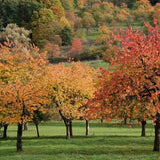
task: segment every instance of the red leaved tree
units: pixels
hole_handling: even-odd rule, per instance
[[[72,43],[70,54],[70,57],[74,58],[79,54],[82,49],[82,43],[80,39],[78,38],[74,39],[74,41]]]
[[[125,116],[131,118],[133,117],[141,119],[142,122],[148,119],[153,118],[154,121],[155,131],[154,151],[159,151],[159,139],[160,115],[160,52],[160,35],[159,28],[157,25],[156,20],[154,20],[154,27],[145,24],[148,30],[148,34],[143,33],[143,31],[133,31],[131,27],[128,27],[126,30],[120,29],[114,33],[112,33],[112,39],[108,40],[109,44],[114,46],[115,50],[115,58],[111,60],[113,64],[116,64],[116,71],[108,74],[106,70],[102,72],[102,77],[100,80],[100,87],[96,94],[97,100],[101,105],[103,100],[108,104],[104,106],[104,113],[111,118],[116,118],[120,117],[125,118]],[[113,44],[117,44],[116,46]],[[111,76],[109,77],[105,75]]]

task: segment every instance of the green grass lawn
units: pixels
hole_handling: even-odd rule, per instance
[[[29,124],[29,131],[25,131],[23,134],[23,147],[24,151],[21,153],[16,153],[16,126],[9,126],[8,133],[9,138],[4,140],[0,138],[0,160],[160,160],[160,153],[153,152],[154,130],[151,124],[147,126],[146,131],[147,137],[140,137],[141,128],[137,126],[133,126],[132,128],[128,128],[124,126],[114,126],[111,124],[106,123],[102,126],[98,121],[91,122],[90,127],[90,136],[86,137],[85,134],[85,121],[73,121],[73,128],[74,136],[72,139],[68,140],[65,139],[65,127],[63,122],[52,122],[44,123],[40,125],[40,139],[36,138],[36,134],[35,127],[31,124]]]

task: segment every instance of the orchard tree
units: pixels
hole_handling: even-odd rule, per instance
[[[79,62],[73,62],[72,61],[71,66],[67,67],[63,63],[51,67],[50,70],[51,75],[50,80],[51,97],[53,105],[57,110],[64,121],[64,122],[66,126],[66,138],[69,139],[72,135],[72,120],[74,119],[78,119],[84,115],[84,111],[83,106],[87,103],[88,99],[92,98],[94,90],[95,90],[94,83],[94,78],[96,73],[95,69],[91,68],[87,65],[82,64]]]
[[[36,127],[37,135],[38,139],[40,136],[39,129],[38,125],[39,127],[39,125],[42,121],[46,121],[50,119],[49,118],[52,116],[50,114],[53,112],[48,113],[50,112],[44,113],[43,112],[39,110],[35,110],[34,112],[32,121],[33,121]]]
[[[47,111],[46,104],[49,102],[47,96],[46,84],[45,75],[45,70],[47,63],[45,59],[46,56],[43,54],[39,54],[36,49],[27,50],[27,49],[20,46],[20,45],[15,48],[10,48],[10,44],[5,44],[5,46],[1,45],[0,52],[0,60],[1,58],[0,67],[0,80],[1,78],[0,86],[1,84],[0,91],[0,121],[5,123],[12,124],[18,124],[17,137],[17,151],[22,151],[22,127],[25,122],[31,121],[33,117],[34,111],[39,110],[44,113]],[[31,56],[30,51],[32,54]]]
[[[159,54],[160,50],[160,35],[159,28],[155,19],[154,21],[154,27],[152,27],[147,24],[144,25],[148,28],[148,33],[147,35],[141,31],[133,31],[131,27],[125,30],[121,29],[114,34],[113,33],[113,38],[108,41],[111,45],[118,44],[118,46],[114,45],[116,57],[110,61],[117,66],[116,70],[113,74],[112,83],[105,81],[109,84],[107,87],[103,87],[104,95],[101,91],[99,95],[105,96],[101,99],[110,101],[106,107],[108,109],[115,110],[118,115],[123,112],[129,117],[139,117],[143,121],[144,121],[153,117],[154,122],[155,132],[154,151],[159,151],[159,138],[160,116],[160,94],[159,90],[160,86],[159,80],[160,76],[159,67],[160,69],[160,58]],[[111,116],[114,113],[116,112],[111,112]]]

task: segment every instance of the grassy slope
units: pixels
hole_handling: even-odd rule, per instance
[[[90,61],[82,61],[82,63],[87,63],[89,66],[97,68],[101,67],[102,68],[108,68],[109,67],[109,63],[106,62],[102,60],[92,60]]]
[[[65,128],[63,122],[59,122],[45,123],[40,126],[40,133],[41,137],[40,139],[36,138],[35,126],[29,125],[29,131],[23,133],[23,146],[24,150],[21,154],[16,152],[16,138],[15,140],[16,132],[16,126],[10,126],[8,134],[9,139],[4,140],[0,139],[0,160],[156,160],[160,159],[160,154],[152,151],[153,146],[154,132],[152,125],[148,125],[146,130],[147,134],[147,137],[140,137],[141,128],[134,126],[133,128],[129,128],[118,126],[113,127],[110,123],[103,126],[99,123],[95,123],[95,122],[90,125],[90,136],[88,137],[84,136],[85,130],[85,122],[81,121],[82,122],[74,122],[73,124],[74,138],[69,140],[65,140]]]
[[[99,67],[104,68],[108,68],[109,67],[109,63],[102,60],[92,60],[88,61],[80,61],[83,63],[87,63],[90,67],[99,68]],[[66,63],[66,66],[70,66],[72,64],[70,63]]]

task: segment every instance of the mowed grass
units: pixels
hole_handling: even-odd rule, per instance
[[[115,126],[111,123],[104,123],[103,125],[98,121],[91,121],[90,128],[90,136],[85,136],[85,121],[73,121],[73,128],[74,138],[67,140],[65,138],[65,127],[63,122],[50,122],[44,123],[40,125],[40,138],[37,138],[35,128],[32,124],[29,124],[29,131],[23,132],[23,147],[24,151],[21,153],[16,153],[16,132],[17,126],[9,126],[8,133],[9,138],[4,140],[0,138],[0,160],[160,160],[160,153],[154,152],[152,151],[153,147],[154,135],[154,129],[151,124],[147,125],[146,131],[147,137],[140,137],[141,127],[134,125],[131,129],[124,126],[117,125]]]

